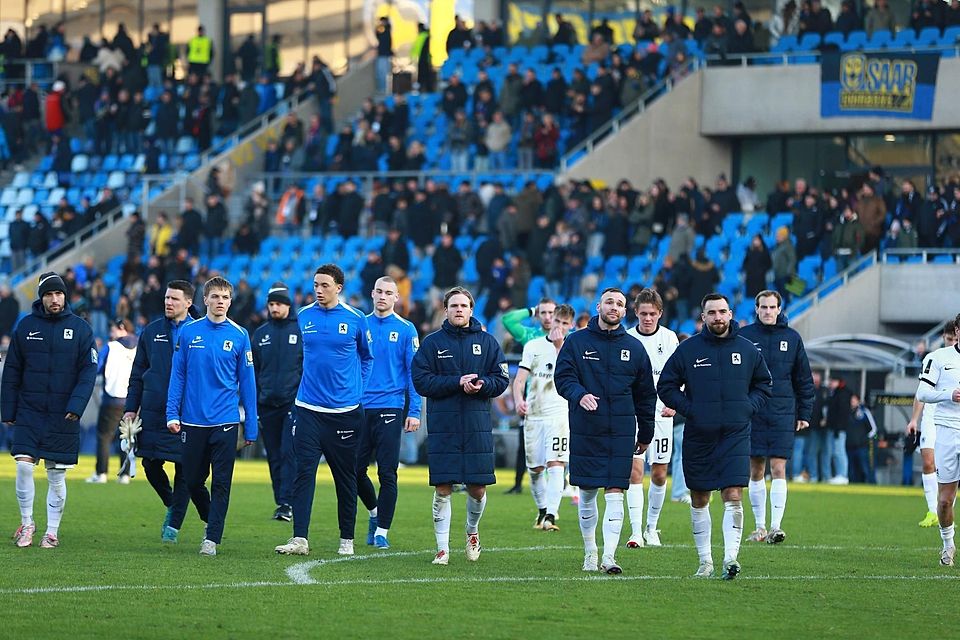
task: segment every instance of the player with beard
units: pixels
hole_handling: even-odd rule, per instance
[[[723,579],[733,580],[742,568],[737,560],[742,536],[743,521],[742,490],[748,485],[750,474],[751,418],[763,408],[772,393],[772,379],[762,356],[752,342],[739,335],[727,297],[712,292],[703,298],[701,315],[705,328],[700,333],[681,343],[664,367],[657,388],[658,395],[665,405],[674,408],[687,419],[684,432],[683,468],[687,484],[691,491],[691,518],[694,538],[700,561],[696,577],[713,576],[709,503],[712,491],[720,490],[724,505],[723,527],[724,549]]]

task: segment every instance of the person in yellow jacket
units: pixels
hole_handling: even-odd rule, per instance
[[[199,25],[197,35],[190,39],[187,46],[187,60],[189,64],[188,72],[202,78],[207,72],[208,67],[214,56],[213,44],[210,38],[206,36],[204,27]]]
[[[166,258],[170,253],[171,244],[173,237],[173,228],[169,221],[168,216],[162,212],[158,214],[155,222],[151,228],[149,237],[151,253],[160,258]]]
[[[419,91],[423,93],[433,92],[434,88],[433,75],[433,68],[430,50],[430,34],[428,28],[422,23],[418,23],[418,33],[411,47],[411,59],[417,64],[417,82],[419,86]]]

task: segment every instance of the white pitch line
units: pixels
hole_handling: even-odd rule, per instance
[[[695,580],[690,576],[664,575],[622,575],[615,577],[600,575],[552,576],[492,576],[486,577],[450,576],[380,579],[369,578],[316,580],[309,575],[310,571],[319,566],[384,558],[419,556],[428,557],[435,552],[431,549],[417,551],[405,551],[347,556],[303,562],[288,567],[286,571],[289,581],[247,581],[224,583],[173,585],[169,584],[149,585],[120,584],[116,585],[90,585],[8,588],[0,588],[0,595],[21,595],[67,593],[93,593],[115,591],[134,591],[151,592],[171,590],[201,590],[315,586],[325,587],[460,583],[516,583],[541,582],[546,579],[557,582],[630,581],[664,581]],[[960,580],[960,574],[937,574],[925,576],[895,575],[873,575],[859,576],[847,574],[838,576],[822,575],[778,575],[739,576],[736,581],[784,581],[788,580],[829,581],[951,581]],[[566,550],[580,549],[580,546],[532,546],[524,547],[483,548],[486,553],[499,553]],[[899,547],[881,547],[799,546],[786,547],[799,550],[831,550],[904,551]],[[693,545],[664,545],[665,548],[688,549]]]

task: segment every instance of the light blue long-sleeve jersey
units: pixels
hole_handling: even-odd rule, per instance
[[[177,421],[187,426],[210,427],[240,423],[238,393],[245,410],[244,439],[252,442],[258,437],[257,397],[251,345],[247,331],[229,319],[217,324],[205,317],[186,324],[180,332],[174,353],[166,407],[167,423]]]
[[[405,406],[406,395],[409,395],[408,417],[421,418],[421,398],[412,385],[411,364],[414,356],[419,347],[418,334],[413,324],[394,313],[382,318],[378,317],[374,314],[367,315],[367,320],[372,336],[372,349],[374,357],[373,370],[364,392],[362,404],[366,408],[401,408]]]
[[[373,366],[372,339],[365,314],[341,302],[330,310],[315,303],[298,311],[298,320],[303,342],[303,372],[295,404],[314,411],[325,412],[346,412],[360,405],[365,387],[370,377]]]

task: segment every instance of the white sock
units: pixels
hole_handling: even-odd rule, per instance
[[[34,472],[34,463],[16,460],[16,479],[15,484],[17,497],[20,509],[22,525],[29,525],[33,523],[33,504],[35,495]]]
[[[564,467],[560,466],[548,467],[546,471],[546,505],[547,513],[557,516],[562,499],[564,482]]]
[[[444,551],[449,553],[449,538],[452,508],[450,496],[441,496],[435,492],[433,502],[433,513],[434,527],[438,551]]]
[[[947,527],[940,527],[940,531],[941,537],[943,541],[943,547],[946,548],[954,547],[954,525],[952,524]]]
[[[724,563],[733,561],[737,559],[742,537],[743,521],[743,513],[742,502],[738,501],[728,501],[724,503],[724,513],[722,523],[722,527],[724,543]]]
[[[784,515],[787,498],[787,483],[785,479],[773,479],[771,483],[770,494],[771,522],[771,530],[780,529]]]
[[[56,536],[64,510],[67,491],[65,480],[66,471],[62,469],[47,469],[48,484],[47,505],[47,533]]]
[[[479,501],[475,499],[471,496],[467,495],[467,509],[466,534],[474,534],[478,532],[478,525],[484,511],[487,499],[485,492],[483,496]]]
[[[378,526],[375,532],[375,536],[380,536],[387,537],[388,533],[388,529],[383,528]]]
[[[605,493],[605,510],[602,528],[603,542],[603,557],[614,557],[619,544],[623,521],[623,493],[617,492]]]
[[[642,533],[643,527],[644,499],[644,492],[642,483],[638,484],[631,483],[627,491],[627,502],[629,518],[632,534],[639,537]]]
[[[536,506],[538,510],[546,508],[546,484],[543,472],[535,472],[530,469],[529,474],[530,478],[531,492]]]
[[[375,507],[371,510],[369,510],[369,516],[372,518],[376,518],[378,513],[378,511],[377,507]]]
[[[589,490],[581,488],[579,491],[580,499],[578,507],[580,528],[584,543],[585,551],[590,552],[596,552],[597,548],[595,533],[598,516],[597,505],[597,500],[598,490]]]
[[[708,506],[701,508],[696,508],[691,506],[691,519],[693,535],[697,551],[701,562],[708,562],[712,565],[711,536],[712,521]]]
[[[665,498],[666,492],[666,482],[662,485],[657,485],[651,481],[649,488],[647,518],[647,529],[656,529]]]
[[[938,485],[935,472],[921,475],[924,495],[927,504],[928,512],[933,513],[937,513],[938,491]]]
[[[749,480],[749,496],[755,521],[756,528],[761,529],[766,529],[766,506],[767,494],[765,480],[763,479],[757,481]]]

